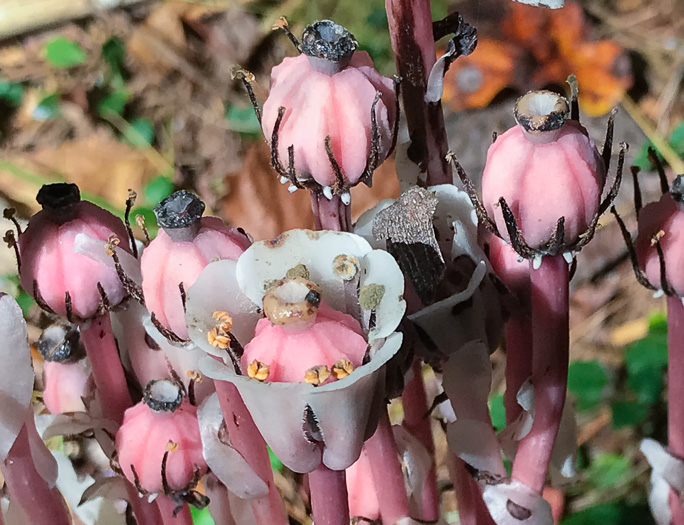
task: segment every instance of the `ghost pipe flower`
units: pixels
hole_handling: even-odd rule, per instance
[[[384,365],[398,350],[402,338],[393,332],[404,313],[403,280],[395,262],[388,254],[372,249],[362,238],[348,233],[292,230],[271,241],[255,243],[239,259],[236,268],[231,261],[220,261],[209,265],[188,293],[187,319],[191,340],[209,353],[222,357],[229,367],[213,359],[203,359],[199,368],[208,376],[235,384],[266,441],[285,465],[298,472],[311,472],[321,467],[317,474],[336,479],[343,476],[333,474],[350,466],[358,457],[363,443],[374,431],[383,405]],[[230,313],[232,324],[225,333],[231,337],[248,344],[259,319],[258,305],[262,305],[274,315],[266,293],[285,278],[295,281],[292,289],[278,291],[275,311],[301,312],[303,287],[305,303],[316,303],[317,299],[308,293],[320,290],[320,306],[318,312],[316,322],[342,323],[338,330],[360,333],[368,344],[358,368],[351,362],[339,367],[339,379],[314,387],[321,380],[306,383],[303,376],[296,382],[264,382],[257,378],[268,378],[266,363],[256,364],[243,371],[237,359],[209,343],[208,337],[222,321],[217,312]],[[286,332],[284,327],[275,327],[284,341],[297,337],[308,338],[313,335],[316,323],[302,331]],[[319,371],[323,373],[326,365],[333,376],[340,357],[336,355],[334,363],[320,363]],[[322,520],[326,510],[319,505],[313,512]],[[341,341],[329,341],[329,348],[339,347]],[[329,519],[340,520],[332,514]]]
[[[684,465],[684,408],[678,400],[684,395],[682,380],[684,373],[684,282],[680,268],[684,259],[684,239],[681,234],[684,223],[684,175],[678,175],[669,187],[662,167],[658,161],[657,166],[660,175],[663,194],[659,201],[641,208],[641,197],[637,178],[638,170],[633,170],[635,186],[635,204],[638,220],[638,233],[634,247],[631,238],[617,212],[613,209],[628,247],[638,281],[659,295],[665,294],[667,298],[668,332],[668,379],[667,383],[668,415],[668,460],[662,459],[664,454],[647,453],[648,445],[642,444],[642,448],[653,468],[650,502],[652,511],[659,525],[665,523],[679,525],[684,523],[684,511],[680,501],[683,485],[672,483],[672,479],[662,473],[664,469],[682,469]]]
[[[0,415],[0,469],[4,477],[12,506],[16,505],[24,515],[26,523],[53,523],[57,525],[69,525],[71,521],[68,510],[61,495],[55,486],[57,475],[57,464],[36,432],[31,401],[34,379],[30,350],[27,339],[27,328],[20,307],[13,298],[0,292],[0,333],[3,339],[0,349],[3,365],[0,371],[0,399],[3,408]]]
[[[548,91],[529,92],[517,101],[514,113],[519,125],[498,137],[489,149],[482,182],[484,207],[480,202],[471,182],[457,163],[456,168],[474,204],[482,223],[496,236],[505,227],[504,241],[510,242],[519,255],[530,260],[532,272],[530,279],[533,332],[532,380],[535,387],[535,417],[532,429],[520,443],[513,468],[513,478],[540,494],[543,488],[565,401],[569,345],[568,306],[568,265],[572,259],[572,252],[578,251],[591,240],[601,214],[609,208],[619,189],[626,146],[622,145],[615,182],[605,198],[601,201],[612,143],[612,115],[609,123],[603,155],[599,154],[584,128],[575,120],[568,120],[570,105],[563,97]],[[576,117],[576,93],[573,93],[572,116]],[[554,178],[551,184],[547,181],[550,173]]]
[[[226,226],[216,217],[202,217],[206,205],[196,196],[184,190],[176,192],[162,201],[154,210],[160,229],[156,237],[145,250],[141,258],[142,289],[146,305],[158,330],[175,342],[187,339],[184,308],[185,292],[194,282],[204,267],[216,258],[236,260],[251,242],[244,233]]]
[[[208,469],[202,453],[202,446],[196,407],[187,402],[183,385],[171,380],[150,381],[145,388],[144,401],[127,410],[123,422],[116,435],[117,460],[125,477],[134,484],[140,493],[160,493],[160,507],[163,523],[193,523],[185,502],[189,502],[201,508],[209,502],[194,490],[201,477]]]
[[[270,93],[263,107],[262,127],[271,147],[271,160],[283,183],[290,183],[290,192],[300,188],[309,188],[318,229],[349,230],[351,226],[349,207],[350,188],[361,182],[371,185],[373,173],[393,149],[398,121],[398,100],[392,80],[382,76],[375,70],[368,54],[364,51],[355,51],[358,43],[345,28],[329,20],[323,20],[306,27],[300,43],[289,33],[301,52],[300,56],[287,58],[272,70]]]

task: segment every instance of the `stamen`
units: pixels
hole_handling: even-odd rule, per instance
[[[247,373],[248,377],[261,381],[265,381],[268,377],[270,373],[270,366],[258,360],[255,360],[248,364]]]
[[[331,372],[329,368],[325,365],[319,365],[308,369],[305,373],[304,381],[315,386],[319,385],[323,383],[331,376]]]
[[[349,360],[345,359],[341,359],[335,363],[332,368],[331,371],[335,378],[339,380],[344,378],[351,374],[354,370],[354,366]]]

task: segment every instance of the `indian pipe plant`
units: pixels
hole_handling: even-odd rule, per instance
[[[6,238],[16,251],[21,284],[46,314],[37,346],[43,362],[42,397],[36,398],[26,324],[14,299],[0,295],[1,352],[8,366],[0,370],[2,471],[7,487],[0,523],[110,523],[97,512],[85,515],[78,503],[118,509],[121,524],[191,524],[190,505],[208,509],[217,524],[288,524],[288,503],[279,490],[271,461],[279,458],[317,525],[436,523],[443,519],[433,421],[438,418],[447,435],[446,465],[457,496],[460,524],[552,525],[551,505],[541,496],[551,469],[569,478],[574,472],[576,441],[572,409],[566,405],[569,346],[569,283],[578,252],[592,240],[602,214],[611,207],[620,186],[627,145],[621,145],[614,176],[610,172],[613,135],[612,114],[601,152],[579,121],[576,84],[570,77],[570,99],[552,91],[532,91],[519,98],[512,109],[517,125],[493,139],[482,177],[481,197],[448,145],[441,104],[443,76],[454,61],[476,49],[477,32],[456,13],[433,23],[429,0],[386,0],[386,9],[397,77],[382,77],[350,31],[330,20],[315,21],[297,38],[283,18],[276,23],[297,49],[272,70],[268,98],[259,102],[253,74],[236,66],[233,73],[247,91],[268,144],[275,181],[310,192],[316,230],[287,230],[273,240],[254,242],[247,231],[204,216],[205,204],[190,191],[177,191],[154,208],[160,232],[138,241],[128,220],[136,195],[128,195],[125,222],[82,198],[76,184],[43,185],[36,198],[43,209]],[[680,232],[684,181],[680,175],[669,188],[663,174],[663,199],[639,210],[639,230],[632,256],[639,281],[668,296],[670,358],[668,396],[675,400],[680,390],[684,282],[677,271],[684,256]],[[684,411],[670,403],[668,448],[647,440],[641,446],[653,467],[651,505],[659,525],[684,523],[680,497],[684,488]],[[92,460],[93,485],[76,495],[64,489],[65,478],[77,475],[57,463],[40,438],[82,434],[101,451]],[[352,224],[350,202],[358,183],[372,184],[375,170],[395,150],[402,195],[374,206]],[[487,405],[492,383],[491,354],[506,347],[506,430],[496,435]],[[390,417],[389,401],[400,400],[404,418]],[[437,58],[434,41],[450,35],[445,54]],[[424,372],[431,368],[437,385],[426,385]],[[503,457],[513,461],[509,475]]]

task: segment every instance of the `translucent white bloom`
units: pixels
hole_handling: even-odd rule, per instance
[[[483,497],[494,522],[498,525],[553,525],[554,521],[549,503],[544,500],[541,495],[517,480],[510,480],[502,483],[486,486],[483,492]]]
[[[651,477],[651,489],[649,495],[649,504],[652,514],[658,525],[671,525],[671,513],[669,501],[670,490],[674,490],[680,497],[684,492],[684,460],[673,456],[663,445],[652,439],[643,439],[640,445],[640,450],[645,456],[652,468]]]

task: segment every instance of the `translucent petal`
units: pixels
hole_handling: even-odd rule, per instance
[[[553,519],[550,505],[538,493],[517,480],[510,481],[494,485],[487,485],[483,492],[483,498],[496,525],[553,525]]]

